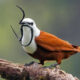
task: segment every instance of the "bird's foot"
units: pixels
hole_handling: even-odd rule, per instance
[[[29,66],[35,63],[33,60],[32,62],[24,64],[24,66]]]
[[[51,64],[50,67],[53,68],[53,67],[59,69],[60,69],[60,65],[58,64]]]

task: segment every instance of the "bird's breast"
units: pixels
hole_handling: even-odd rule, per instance
[[[24,51],[28,53],[32,54],[37,50],[37,46],[35,40],[32,40],[31,44],[28,46],[23,46]]]
[[[30,28],[26,27],[23,27],[23,32],[22,41],[22,45],[27,45],[31,39],[31,32]]]
[[[27,27],[23,27],[23,31],[22,44],[24,46],[22,46],[25,52],[33,54],[31,53],[34,53],[37,49],[36,42],[35,41],[35,37],[33,33],[33,38],[31,42],[27,47],[26,45],[30,42],[32,35],[31,37],[32,33],[31,35],[31,29]]]

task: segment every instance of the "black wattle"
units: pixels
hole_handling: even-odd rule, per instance
[[[31,44],[33,37],[33,30],[30,26],[31,32],[31,38],[30,42],[26,45],[24,46],[29,46]]]
[[[27,26],[26,25],[22,25],[21,28],[21,36],[20,41],[22,41],[23,33],[23,26],[27,27],[28,27],[30,28],[31,32],[31,39],[28,44],[24,45],[21,46],[25,46],[25,47],[30,45],[33,39],[33,28],[27,25]]]
[[[21,39],[20,37],[19,41],[22,41],[23,33],[23,27],[22,25],[20,31],[21,29]]]

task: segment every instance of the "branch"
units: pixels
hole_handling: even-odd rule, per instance
[[[78,78],[74,77],[70,74],[67,73],[60,69],[56,68],[52,69],[48,68],[43,68],[40,64],[36,63],[34,63],[30,65],[26,66],[19,64],[17,64],[10,62],[9,61],[0,59],[0,73],[1,77],[6,79],[9,80],[80,80]]]

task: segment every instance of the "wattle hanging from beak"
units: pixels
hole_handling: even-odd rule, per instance
[[[25,47],[30,45],[33,39],[33,28],[28,25],[24,25],[22,22],[21,29],[21,36],[20,41],[22,41],[23,33],[23,27],[27,27],[30,28],[31,32],[31,39],[28,44],[24,45],[21,46],[25,46]]]

